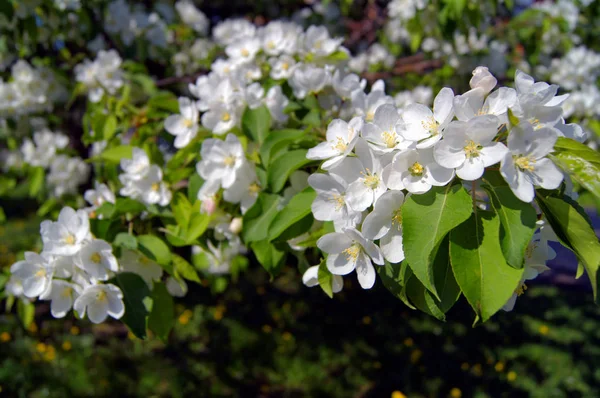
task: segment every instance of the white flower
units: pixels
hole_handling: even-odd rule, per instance
[[[315,66],[311,64],[300,64],[302,65],[297,65],[291,77],[288,81],[288,83],[292,88],[295,96],[301,99],[305,98],[310,93],[317,93],[323,89],[330,82],[330,76],[326,69]]]
[[[201,34],[205,34],[208,30],[210,23],[208,19],[204,13],[195,7],[193,3],[187,0],[180,0],[175,3],[175,7],[180,17],[185,24],[190,26],[197,32]]]
[[[103,322],[109,316],[119,320],[124,315],[125,311],[123,300],[123,293],[117,286],[110,284],[100,284],[86,287],[75,301],[73,306],[75,310],[82,319],[86,313],[90,321],[96,324]]]
[[[240,120],[243,109],[236,104],[229,105],[223,104],[218,104],[202,115],[201,121],[203,126],[210,130],[215,134],[220,135],[224,134],[237,125]]]
[[[502,87],[493,92],[486,98],[486,92],[481,88],[476,88],[454,98],[454,108],[458,119],[462,121],[467,121],[481,115],[496,115],[499,119],[499,125],[508,122],[507,112],[509,108],[513,107],[517,100],[516,92],[513,88]]]
[[[251,109],[255,109],[261,106],[263,101],[264,93],[264,89],[260,83],[254,83],[246,87],[245,92],[245,98],[249,108]]]
[[[401,190],[405,189],[412,193],[421,194],[430,190],[432,186],[442,186],[447,184],[454,177],[454,170],[444,168],[434,161],[432,148],[416,150],[409,150],[396,154],[391,164],[386,167],[383,172],[383,177],[389,189],[397,190]]]
[[[120,160],[120,166],[123,171],[128,175],[127,179],[139,180],[144,177],[148,170],[150,166],[150,161],[146,153],[143,149],[139,148],[133,148],[132,153],[132,158],[130,159],[125,158]]]
[[[206,181],[218,181],[224,189],[232,186],[235,181],[239,171],[246,163],[244,150],[238,138],[233,134],[228,134],[225,141],[217,139],[206,139],[203,143],[201,151],[201,155],[202,161],[197,164],[197,173]]]
[[[449,88],[443,88],[434,99],[433,112],[426,106],[416,103],[408,105],[404,110],[402,117],[405,124],[402,133],[403,137],[408,140],[417,142],[417,148],[427,148],[432,146],[441,139],[445,128],[450,122],[454,116],[453,103],[454,96],[453,91]]]
[[[120,190],[120,194],[124,196],[139,200],[148,205],[154,204],[158,204],[162,206],[166,206],[172,198],[172,194],[165,184],[162,180],[162,169],[156,165],[151,165],[141,175],[135,174],[122,174],[118,177],[125,186]]]
[[[152,287],[153,281],[159,281],[163,274],[163,270],[160,265],[159,265],[145,256],[130,250],[124,250],[119,261],[123,269],[123,271],[132,272],[140,276],[146,283],[150,287]]]
[[[78,186],[86,182],[90,171],[90,166],[82,159],[78,157],[68,157],[65,155],[59,155],[54,158],[50,166],[50,171],[47,176],[48,187],[52,189],[52,194],[56,197],[60,197],[67,194],[76,194],[78,190]]]
[[[283,53],[288,54],[293,54],[296,52],[297,48],[298,39],[303,29],[298,25],[294,23],[279,21],[272,21],[259,31],[258,35],[261,39],[262,47],[265,53],[269,55],[278,55]]]
[[[351,104],[354,111],[357,116],[363,116],[366,122],[370,122],[374,120],[375,113],[379,106],[386,104],[393,104],[393,98],[385,94],[385,86],[383,80],[378,80],[372,85],[370,93],[367,95],[364,91],[360,90],[354,91],[351,96]]]
[[[337,231],[345,227],[354,227],[361,221],[362,217],[361,212],[355,211],[348,204],[346,198],[346,192],[349,182],[335,173],[338,169],[344,168],[344,163],[340,167],[333,170],[328,174],[314,174],[308,177],[308,184],[316,191],[317,195],[311,206],[312,212],[316,220],[325,221],[333,221]]]
[[[390,104],[385,104],[378,107],[374,115],[373,122],[364,124],[361,131],[364,139],[368,142],[370,147],[378,153],[388,153],[397,150],[403,150],[409,147],[411,142],[405,140],[398,130],[398,124],[400,117],[395,106]]]
[[[330,37],[328,30],[323,26],[317,26],[311,25],[306,31],[303,38],[303,43],[304,51],[322,57],[327,56],[338,50],[344,38],[338,38],[334,39]]]
[[[235,62],[249,62],[253,60],[260,49],[260,39],[253,37],[247,37],[240,40],[238,40],[228,45],[225,49],[226,54]]]
[[[277,58],[270,58],[269,63],[271,67],[270,74],[272,78],[277,80],[284,79],[289,79],[294,71],[296,64],[296,62],[294,58],[288,55],[283,55]]]
[[[472,72],[473,77],[471,79],[469,83],[472,89],[479,88],[483,90],[484,94],[487,94],[493,90],[497,83],[497,79],[490,73],[487,67],[479,66]]]
[[[43,300],[51,300],[50,308],[52,316],[56,318],[62,318],[70,311],[73,306],[74,300],[78,297],[82,290],[82,289],[79,285],[58,279],[53,279],[50,288],[39,298]]]
[[[471,181],[478,179],[482,176],[485,168],[501,161],[507,151],[506,145],[493,141],[497,133],[498,118],[486,115],[473,118],[466,122],[453,122],[447,127],[444,139],[437,144],[434,149],[434,158],[439,165],[449,169],[456,169],[456,173],[461,179]]]
[[[269,89],[265,98],[265,104],[269,110],[272,118],[276,124],[282,124],[288,121],[289,116],[283,112],[289,103],[288,99],[283,93],[281,86],[277,85]]]
[[[347,189],[346,195],[346,199],[351,208],[356,211],[361,211],[365,210],[375,202],[387,189],[386,185],[382,178],[382,172],[383,168],[380,157],[375,155],[364,140],[358,139],[355,149],[359,162],[355,162],[355,157],[352,162],[348,162],[349,172],[354,173],[354,182],[350,183]]]
[[[404,254],[402,242],[401,207],[404,201],[404,194],[400,191],[388,191],[381,196],[375,204],[374,209],[365,219],[362,226],[362,232],[365,238],[372,240],[380,239],[380,245],[384,258],[392,263],[398,263],[404,260]]]
[[[256,28],[254,24],[242,18],[236,19],[228,19],[222,22],[215,27],[212,32],[213,33],[213,37],[218,44],[223,45],[228,45],[246,37],[253,37],[255,34]]]
[[[321,166],[323,170],[328,170],[340,164],[352,151],[359,137],[359,132],[364,124],[361,117],[355,117],[348,123],[340,119],[333,120],[328,126],[326,133],[326,141],[319,144],[315,147],[308,150],[307,155],[307,159],[323,160],[327,159]]]
[[[246,164],[246,166],[240,169],[236,176],[236,181],[223,192],[223,197],[225,201],[232,203],[240,203],[240,207],[243,215],[250,207],[252,207],[257,200],[258,194],[261,190],[255,170],[253,166]]]
[[[328,254],[326,262],[328,268],[331,273],[335,275],[347,275],[356,269],[359,282],[363,289],[369,289],[375,284],[376,272],[372,264],[372,261],[379,265],[384,265],[384,260],[381,251],[372,241],[366,239],[359,231],[354,228],[345,228],[341,234],[337,232],[326,234],[317,241],[317,246],[324,252]]]
[[[94,211],[105,203],[110,203],[115,204],[116,200],[114,193],[110,189],[106,184],[100,183],[98,181],[94,181],[94,189],[88,189],[84,194],[84,199],[92,206],[85,209],[89,214]],[[101,214],[97,218],[102,219]]]
[[[195,103],[188,98],[184,97],[179,97],[179,107],[181,115],[170,115],[165,121],[165,128],[168,132],[176,137],[174,144],[175,148],[182,148],[188,145],[191,140],[197,135],[198,129],[198,118],[199,120],[198,110]]]
[[[97,280],[107,280],[112,276],[112,272],[115,272],[119,270],[119,266],[115,257],[112,252],[112,246],[103,240],[95,239],[83,246],[75,258],[76,265]]]
[[[354,91],[363,91],[366,86],[366,80],[361,78],[357,75],[353,73],[346,74],[339,69],[336,69],[332,77],[331,83],[336,93],[343,99],[350,99]]]
[[[305,272],[302,277],[303,284],[308,287],[313,287],[319,285],[318,277],[318,273],[319,265],[317,265],[308,268]],[[340,292],[343,288],[343,280],[342,276],[338,275],[333,275],[332,282],[331,281],[332,287],[332,292],[336,293]]]
[[[54,267],[50,256],[44,253],[42,255],[32,252],[24,252],[25,260],[19,261],[15,263],[11,266],[11,273],[21,281],[22,291],[25,296],[30,298],[39,296],[49,289],[54,272]]]
[[[86,212],[82,210],[76,211],[69,207],[64,207],[59,214],[58,220],[54,222],[47,220],[42,222],[40,226],[40,230],[44,247],[44,251],[50,254],[67,256],[72,255],[78,252],[86,240],[90,239],[91,236],[88,216]]]
[[[556,132],[548,128],[543,128],[536,131],[529,123],[522,123],[512,129],[508,138],[508,151],[502,160],[500,170],[502,175],[515,195],[524,202],[531,202],[534,198],[535,193],[534,186],[538,186],[547,189],[557,189],[563,179],[563,174],[550,159],[544,157],[552,151],[557,138]]]

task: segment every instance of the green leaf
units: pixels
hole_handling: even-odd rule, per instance
[[[553,197],[544,197],[538,193],[536,197],[540,206],[552,228],[563,244],[574,252],[585,269],[588,276],[591,282],[595,301],[600,305],[600,297],[598,294],[598,270],[600,266],[600,244],[594,230],[582,212],[584,211],[575,207],[576,203],[572,204],[562,199]]]
[[[120,320],[127,325],[135,336],[141,339],[146,338],[146,316],[148,312],[143,302],[146,297],[150,296],[150,291],[145,281],[137,274],[125,272],[118,274],[106,283],[116,284],[121,290],[123,294],[123,300],[125,307],[125,313]]]
[[[145,210],[146,210],[146,205],[133,199],[129,198],[117,198],[114,208],[116,214],[138,214]]]
[[[137,250],[138,246],[137,240],[134,236],[124,232],[120,232],[122,233],[117,234],[113,242],[114,247],[115,246],[119,246],[124,248],[133,250]]]
[[[406,294],[415,307],[424,312],[440,320],[445,321],[445,315],[438,306],[434,297],[433,296],[418,279],[414,274],[408,280],[405,288]]]
[[[323,259],[319,265],[318,272],[318,276],[317,274],[319,285],[324,292],[331,298],[333,298],[333,289],[332,291],[333,276],[326,266],[326,261]]]
[[[256,202],[243,216],[243,226],[242,237],[246,243],[259,241],[267,239],[268,235],[269,226],[278,213],[277,207],[280,200],[280,196],[264,193],[260,193]]]
[[[283,156],[281,156],[274,160],[267,170],[267,177],[270,190],[275,193],[282,190],[290,176],[294,171],[313,161],[305,157],[308,150],[300,149],[288,152]]]
[[[449,247],[449,236],[447,236],[439,247],[433,264],[434,280],[435,286],[440,296],[440,300],[438,300],[429,292],[427,292],[435,302],[436,306],[442,313],[446,313],[456,302],[460,296],[461,291],[453,273],[450,260]]]
[[[200,283],[200,279],[196,271],[192,265],[182,257],[176,254],[172,254],[172,258],[173,262],[174,270],[176,274],[188,280],[198,283]]]
[[[600,175],[600,163],[593,162],[594,157],[590,156],[583,157],[581,152],[560,151],[550,156],[553,161],[562,169],[566,172],[576,181],[584,187],[597,198],[600,198],[600,178],[597,177]],[[597,153],[596,152],[590,149],[591,152]]]
[[[152,309],[148,318],[148,328],[162,340],[166,341],[175,321],[174,304],[173,298],[169,293],[164,283],[155,281],[152,293]]]
[[[178,99],[176,95],[168,91],[160,91],[151,97],[148,101],[148,107],[159,110],[165,111],[172,114],[177,114],[180,112]]]
[[[38,195],[43,187],[45,182],[45,173],[43,168],[39,167],[34,167],[30,175],[29,190],[29,196],[34,197]]]
[[[99,157],[104,160],[115,163],[119,163],[123,158],[131,158],[132,156],[133,147],[129,145],[121,145],[107,149],[100,154]]]
[[[34,320],[35,312],[35,307],[33,303],[18,299],[17,302],[17,314],[24,328],[28,328]]]
[[[276,276],[281,266],[286,253],[283,251],[279,250],[271,243],[266,239],[259,241],[252,241],[250,246],[259,263],[263,266],[272,277]]]
[[[274,240],[295,224],[301,221],[307,216],[311,214],[311,207],[312,203],[316,197],[316,193],[312,188],[308,188],[303,191],[295,195],[285,207],[278,213],[270,224],[268,236],[270,241]],[[288,236],[287,239],[292,238]]]
[[[113,217],[114,213],[115,215],[116,208],[115,204],[113,204],[109,202],[105,202],[99,207],[95,210],[95,212],[97,216],[102,216],[104,220],[105,219],[107,220]]]
[[[206,230],[208,226],[211,219],[209,215],[201,213],[194,213],[189,220],[189,224],[186,235],[186,240],[191,243],[201,236]]]
[[[469,218],[472,213],[472,201],[466,190],[459,184],[450,184],[444,187],[434,187],[426,193],[421,195],[411,195],[402,207],[403,244],[407,262],[420,282],[439,299],[439,295],[434,285],[433,270],[432,264],[439,245],[448,232]]]
[[[568,152],[573,154],[591,163],[595,164],[600,165],[600,152],[597,151],[584,144],[578,142],[572,139],[564,137],[559,137],[556,142],[554,146],[555,152]]]
[[[188,199],[190,203],[194,203],[197,199],[197,195],[204,182],[203,180],[198,174],[194,173],[195,174],[192,174],[188,181]]]
[[[261,143],[266,139],[271,125],[271,116],[267,107],[264,105],[255,109],[246,108],[242,117],[242,131],[256,142]]]
[[[505,304],[518,286],[523,273],[523,269],[516,269],[507,264],[500,245],[500,219],[493,212],[479,211],[450,232],[450,255],[452,268],[457,282],[467,300],[481,320],[485,322]]]
[[[166,243],[159,238],[155,236],[151,235],[142,235],[137,237],[138,245],[140,252],[150,259],[156,262],[161,265],[169,265],[172,258],[170,250]]]
[[[406,289],[406,283],[413,274],[406,261],[393,264],[386,261],[385,265],[382,267],[375,267],[383,284],[393,295],[399,299],[406,305],[413,310],[417,308],[408,300]]]
[[[499,217],[501,223],[500,236],[502,251],[508,264],[516,268],[522,268],[526,249],[531,240],[536,229],[537,213],[531,204],[522,201],[516,197],[508,185],[498,176],[499,180],[486,179],[487,184],[483,184],[483,188],[488,192],[492,206]]]
[[[192,213],[192,205],[185,195],[181,192],[177,192],[174,196],[171,202],[171,208],[176,221],[178,225],[182,227],[183,229],[187,229]]]
[[[105,120],[102,131],[103,136],[106,141],[110,140],[114,135],[116,131],[117,127],[117,120],[115,116],[113,115],[109,115]]]
[[[263,165],[268,166],[273,159],[273,155],[277,150],[283,146],[286,146],[295,141],[305,136],[305,130],[285,129],[271,132],[260,147],[259,151]]]

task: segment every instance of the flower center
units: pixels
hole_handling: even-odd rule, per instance
[[[151,190],[155,192],[159,191],[160,187],[160,184],[156,182],[151,185]]]
[[[521,283],[514,292],[519,296],[523,295],[524,293],[527,289],[527,287],[525,283]]]
[[[231,155],[229,156],[227,156],[223,161],[223,163],[227,166],[232,166],[234,165],[236,160],[235,156]]]
[[[478,110],[477,115],[479,116],[483,115],[487,115],[489,112],[489,108],[488,106],[484,106]]]
[[[422,125],[424,129],[428,131],[431,136],[437,135],[439,132],[439,125],[436,120],[432,117],[428,117],[425,121],[422,121]]]
[[[423,175],[424,171],[424,167],[418,162],[414,162],[409,168],[408,170],[413,177],[419,177]]]
[[[61,295],[62,297],[67,298],[71,297],[73,289],[71,287],[67,287],[62,290]]]
[[[534,171],[534,167],[533,165],[536,161],[533,159],[527,156],[519,156],[515,158],[514,157],[514,162],[518,168],[522,171]]]
[[[541,124],[539,119],[537,118],[531,118],[527,120],[533,125],[534,130],[538,130],[543,127]]]
[[[90,257],[90,259],[93,263],[98,264],[100,263],[102,258],[100,254],[98,252],[94,252]]]
[[[349,261],[356,262],[357,258],[360,253],[361,249],[360,245],[356,243],[355,243],[349,247],[342,252],[346,255],[347,261]]]
[[[255,183],[252,183],[248,188],[249,193],[251,194],[255,194],[259,193],[261,189],[259,185]]]
[[[335,203],[335,210],[338,211],[342,209],[345,205],[345,203],[344,196],[340,194],[334,194],[332,198],[329,200]]]
[[[367,112],[365,119],[367,121],[372,121],[374,118],[375,113],[372,111],[368,111],[370,112]]]
[[[333,145],[333,149],[335,149],[339,151],[340,152],[344,152],[347,148],[348,146],[346,142],[341,137],[337,137],[336,139],[336,143],[337,144]]]
[[[246,48],[245,48],[241,50],[241,55],[244,57],[248,57],[250,53],[249,52]]]
[[[223,122],[227,122],[231,120],[231,116],[228,112],[224,112],[226,113],[223,113],[221,119]]]
[[[480,151],[483,147],[472,140],[468,140],[463,148],[467,157],[470,158],[478,157]]]
[[[397,134],[394,132],[387,132],[387,131],[382,133],[382,138],[388,149],[389,148],[393,148],[396,146],[397,142]]]
[[[99,291],[96,297],[97,301],[101,302],[106,301],[107,301],[107,295],[105,291]]]
[[[190,128],[193,124],[193,121],[190,119],[186,119],[188,118],[184,119],[184,123],[183,123],[186,128]]]
[[[40,278],[45,277],[47,273],[45,269],[43,268],[39,270],[35,273],[35,274],[36,277]]]
[[[380,183],[380,179],[377,175],[377,174],[373,173],[368,169],[365,171],[368,173],[364,174],[363,172],[364,178],[364,185],[373,190],[374,190],[378,188]]]
[[[66,235],[68,236],[64,238],[64,242],[69,245],[74,245],[76,241],[75,236],[73,234]]]
[[[289,63],[287,62],[283,62],[281,66],[282,69],[286,71],[289,69]]]
[[[275,48],[275,42],[274,44],[273,40],[270,40],[267,44],[267,48],[271,49],[271,50]]]
[[[392,224],[397,226],[397,227],[399,231],[401,227],[402,219],[401,208],[398,209],[392,213]]]

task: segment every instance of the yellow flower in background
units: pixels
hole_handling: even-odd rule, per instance
[[[391,395],[391,398],[407,398],[407,396],[400,391],[396,390],[397,391],[393,391]]]
[[[64,341],[62,344],[62,349],[65,351],[70,351],[72,349],[72,345],[70,341]]]
[[[450,397],[453,398],[460,398],[462,397],[462,393],[460,389],[458,388],[452,388],[450,391]]]
[[[512,381],[516,380],[517,376],[517,373],[513,371],[509,371],[507,375],[507,379],[510,381]]]
[[[550,329],[549,328],[547,325],[544,324],[540,326],[538,330],[540,334],[545,336],[546,335],[548,334]]]
[[[504,369],[504,363],[502,361],[498,361],[495,365],[495,370],[498,372],[502,372]]]
[[[10,341],[12,337],[10,334],[10,333],[5,331],[0,334],[0,342],[5,343]]]

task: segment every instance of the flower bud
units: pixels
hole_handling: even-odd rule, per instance
[[[233,218],[229,226],[229,230],[234,234],[238,234],[242,231],[243,222],[241,217],[235,217],[237,218]]]

